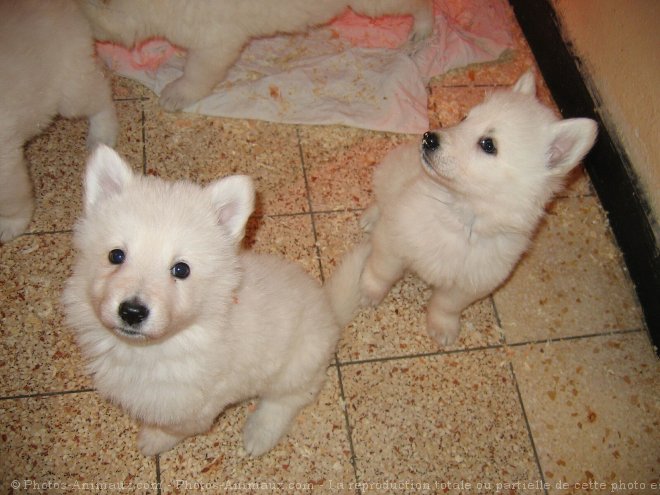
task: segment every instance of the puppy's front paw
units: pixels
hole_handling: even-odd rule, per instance
[[[141,427],[141,428],[138,434],[137,443],[138,448],[143,455],[148,456],[156,455],[169,450],[181,441],[182,438],[171,434],[159,428],[145,425]]]
[[[432,338],[442,347],[449,346],[456,343],[460,330],[460,318],[449,315],[440,316],[436,314],[432,316],[430,314],[427,319],[427,331]]]
[[[290,425],[291,418],[295,414],[292,409],[264,401],[257,406],[257,408],[248,418],[243,431],[243,442],[246,452],[251,456],[256,457],[266,453],[273,448],[286,433]]]
[[[165,110],[174,112],[182,110],[195,102],[208,95],[208,91],[204,88],[201,88],[197,85],[193,84],[184,77],[171,82],[164,87],[159,99],[159,103]]]
[[[360,217],[358,222],[361,229],[366,233],[370,233],[373,229],[380,216],[380,212],[378,207],[375,203],[368,208],[363,213]]]

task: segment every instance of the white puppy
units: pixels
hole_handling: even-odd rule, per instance
[[[188,436],[207,431],[225,407],[255,396],[260,398],[244,429],[244,446],[249,455],[260,455],[274,446],[286,431],[298,411],[313,400],[325,380],[327,367],[343,327],[359,303],[359,271],[369,250],[366,245],[340,267],[324,290],[297,265],[272,256],[238,252],[246,223],[253,209],[254,193],[252,181],[246,176],[232,176],[201,187],[189,182],[169,182],[153,177],[135,175],[114,151],[102,145],[91,156],[85,180],[85,214],[76,227],[75,240],[79,255],[64,295],[68,322],[74,329],[99,393],[120,405],[142,424],[137,446],[146,456],[166,451]]]
[[[3,0],[0,4],[0,88],[0,212],[0,242],[5,242],[23,233],[27,227],[34,209],[32,188],[23,151],[24,143],[45,129],[57,113],[67,117],[90,117],[88,143],[101,142],[114,145],[118,126],[109,86],[95,62],[93,40],[88,23],[72,0]]]
[[[411,39],[423,39],[432,32],[433,20],[431,0],[324,0],[320,1],[300,0],[163,0],[155,3],[149,0],[78,0],[94,26],[97,39],[119,42],[129,47],[140,41],[157,36],[165,37],[172,43],[188,50],[183,76],[167,85],[162,92],[159,103],[167,110],[180,110],[211,93],[215,85],[223,80],[245,45],[251,38],[303,31],[307,28],[329,22],[347,8],[373,17],[389,14],[412,14],[415,22]]]
[[[459,332],[459,317],[464,308],[489,294],[505,280],[527,247],[544,210],[544,206],[561,187],[565,176],[593,146],[597,131],[596,123],[588,119],[559,119],[535,98],[535,82],[531,72],[521,77],[511,90],[500,90],[471,110],[464,121],[455,126],[425,133],[420,146],[413,144],[397,148],[378,166],[374,176],[376,202],[364,214],[360,223],[370,234],[372,250],[361,277],[363,303],[377,305],[406,270],[412,270],[433,287],[427,313],[428,332],[441,346],[455,342]]]

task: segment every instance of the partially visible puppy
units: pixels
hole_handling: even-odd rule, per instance
[[[499,90],[470,111],[465,120],[454,127],[427,132],[420,146],[413,144],[396,149],[378,166],[374,176],[376,202],[364,214],[360,223],[370,234],[372,250],[361,277],[362,294],[365,303],[377,305],[406,270],[412,270],[433,287],[427,314],[428,333],[442,346],[455,342],[459,333],[459,317],[464,308],[489,294],[505,280],[527,247],[544,210],[544,206],[561,187],[564,177],[589,151],[596,139],[597,127],[594,121],[584,118],[560,120],[536,99],[534,78],[531,72],[522,76],[511,90]]]
[[[56,114],[67,117],[87,116],[90,120],[88,144],[103,142],[111,145],[115,142],[118,126],[109,86],[95,60],[92,35],[87,21],[72,0],[3,0],[0,4],[0,91],[0,215],[0,242],[6,242],[23,233],[28,225],[34,209],[32,189],[23,149],[25,142],[46,128]]]
[[[258,407],[249,417],[243,432],[246,452],[255,456],[265,453],[285,434],[299,410],[314,400],[326,377],[326,370],[342,329],[359,303],[359,273],[369,248],[362,245],[338,270],[323,289],[300,267],[272,256],[238,252],[254,202],[253,182],[246,176],[230,176],[202,188],[190,182],[169,182],[153,177],[136,175],[111,148],[99,147],[89,161],[85,182],[84,216],[76,226],[74,238],[79,255],[64,295],[68,323],[73,327],[98,393],[121,406],[142,424],[137,443],[142,454],[151,455],[166,451],[187,437],[207,431],[226,406],[258,396]]]
[[[157,36],[165,37],[172,43],[188,50],[184,74],[164,88],[160,97],[160,104],[169,111],[180,110],[211,93],[214,87],[224,79],[229,69],[239,56],[245,44],[252,38],[303,31],[307,28],[329,22],[348,7],[359,13],[374,17],[383,15],[412,14],[415,23],[411,39],[424,39],[433,30],[433,16],[431,0],[326,0],[320,1],[298,0],[161,0],[155,5],[151,0],[78,0],[95,28],[94,33],[97,39],[118,42],[129,47],[140,41]]]

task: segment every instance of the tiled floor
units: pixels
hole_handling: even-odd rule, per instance
[[[584,175],[577,174],[567,191],[551,207],[532,249],[503,288],[464,312],[460,342],[449,349],[441,349],[425,334],[423,313],[429,290],[412,275],[397,285],[379,309],[363,311],[346,330],[320,400],[298,417],[292,432],[270,454],[256,460],[244,457],[239,433],[249,405],[240,405],[221,414],[212,432],[189,440],[157,458],[145,458],[135,450],[136,423],[95,394],[70,332],[64,326],[59,297],[72,263],[71,229],[80,209],[86,123],[60,119],[26,147],[39,205],[29,233],[0,248],[0,316],[0,491],[67,493],[127,491],[163,493],[202,491],[353,493],[660,493],[660,365],[649,342],[632,287],[598,201]],[[163,113],[151,93],[137,85],[115,77],[114,84],[122,131],[117,149],[136,167],[171,179],[186,177],[203,182],[235,171],[255,177],[259,193],[257,215],[251,220],[247,243],[251,249],[278,253],[299,262],[319,281],[330,273],[342,254],[359,236],[356,219],[371,197],[370,177],[374,166],[393,146],[411,137],[338,127],[308,127]],[[519,47],[499,62],[453,72],[432,82],[429,110],[433,126],[453,124],[493,86],[511,84],[534,60],[514,25]]]

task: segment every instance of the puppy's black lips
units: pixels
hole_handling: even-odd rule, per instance
[[[119,326],[113,329],[118,335],[132,339],[140,339],[144,338],[144,335],[138,331],[134,330],[130,328],[126,328]]]
[[[421,153],[421,159],[422,163],[426,169],[434,175],[438,175],[434,168],[432,163],[431,160],[427,154],[426,150],[422,149],[420,155]]]

